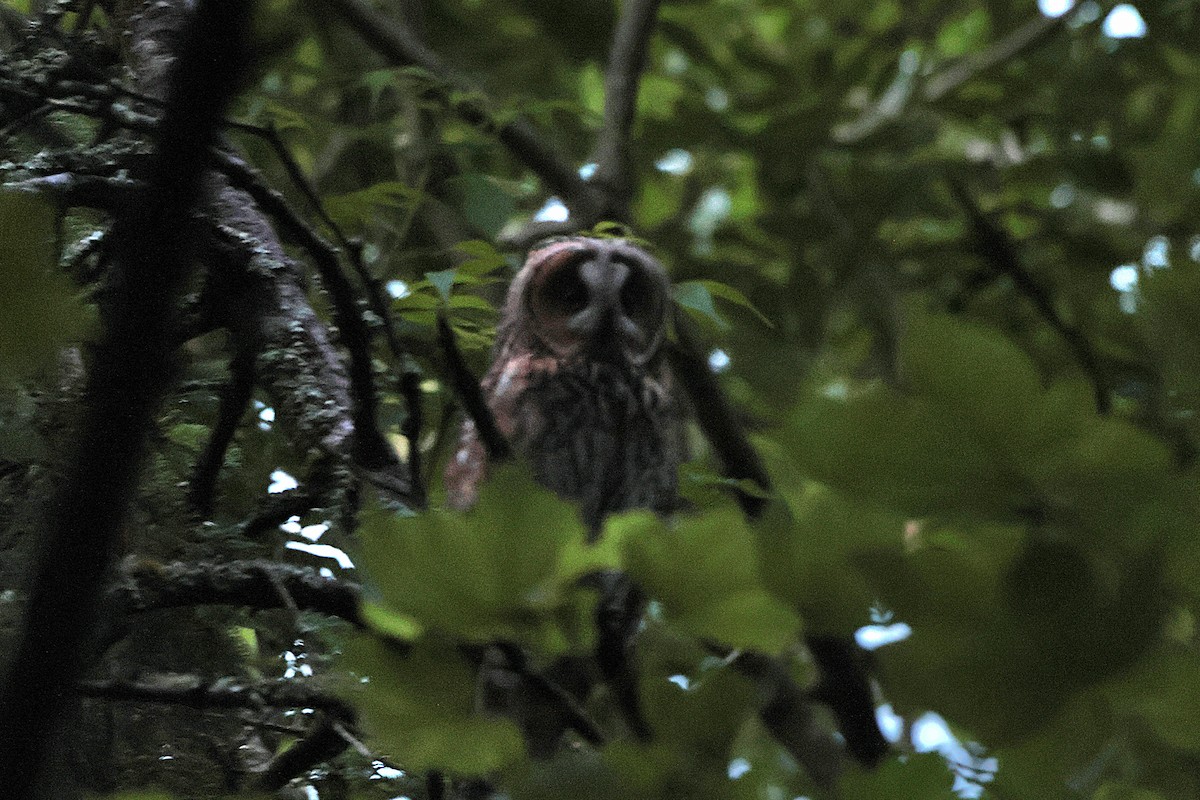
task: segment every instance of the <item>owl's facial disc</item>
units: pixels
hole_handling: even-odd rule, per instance
[[[530,260],[536,271],[531,280],[530,309],[538,321],[538,338],[561,355],[569,355],[586,348],[592,357],[616,357],[638,364],[647,362],[657,351],[665,322],[667,281],[661,268],[638,250],[621,241],[577,240],[551,246],[544,255],[531,254]]]

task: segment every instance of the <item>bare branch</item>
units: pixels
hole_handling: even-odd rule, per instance
[[[472,420],[489,459],[498,462],[506,460],[511,456],[511,446],[499,428],[482,392],[478,379],[472,374],[459,350],[453,330],[443,314],[439,313],[437,323],[438,339],[446,361],[448,374],[456,395],[468,416]]]
[[[854,120],[835,127],[832,135],[837,144],[852,145],[863,141],[903,115],[916,95],[929,104],[939,101],[970,80],[1038,46],[1064,27],[1068,14],[1053,19],[1039,15],[981,52],[968,55],[938,73],[922,78],[918,75],[919,63],[902,58],[901,67],[892,83],[879,99],[867,108]]]
[[[1046,17],[1040,15],[982,51],[965,56],[954,64],[929,78],[924,82],[922,93],[925,100],[935,103],[971,79],[1037,46],[1064,27],[1069,15],[1064,14],[1058,17]]]
[[[159,674],[132,681],[118,679],[83,681],[78,684],[80,694],[87,697],[117,701],[159,703],[202,709],[234,709],[239,708],[260,709],[265,707],[288,708],[310,708],[322,711],[341,720],[355,720],[354,707],[339,697],[309,686],[304,681],[292,680],[257,683],[240,683],[227,679],[209,681],[195,675]]]
[[[146,187],[140,182],[122,176],[112,177],[73,174],[68,171],[56,174],[25,179],[4,184],[4,188],[40,193],[63,207],[85,207],[102,209],[115,214],[127,209],[142,196]]]
[[[285,597],[290,598],[299,609],[319,612],[361,626],[363,622],[359,614],[359,586],[349,581],[323,577],[314,569],[266,561],[251,560],[220,563],[202,562],[190,563],[178,562],[161,565],[136,565],[126,570],[109,594],[110,604],[126,614],[168,608],[204,605],[230,605],[259,610],[283,608],[286,604]]]
[[[605,103],[602,127],[598,135],[592,159],[598,166],[592,181],[609,194],[609,208],[624,212],[612,215],[616,221],[628,222],[627,205],[633,194],[633,181],[631,171],[631,137],[641,76],[645,66],[648,48],[654,31],[660,0],[626,0],[613,37],[605,79]]]
[[[282,788],[294,778],[307,772],[316,765],[333,759],[349,747],[350,743],[341,731],[346,729],[337,719],[325,713],[321,713],[308,733],[296,743],[274,757],[256,783],[259,788],[266,791],[274,791]]]
[[[217,480],[229,446],[232,442],[240,421],[252,399],[254,382],[254,354],[240,349],[230,362],[230,380],[221,393],[217,421],[203,451],[197,461],[188,488],[188,500],[194,510],[203,518],[209,518],[214,507]]]

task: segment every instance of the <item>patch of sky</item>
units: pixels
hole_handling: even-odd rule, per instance
[[[569,217],[569,210],[559,198],[555,197],[550,197],[543,206],[534,216],[534,221],[545,222],[565,222]]]
[[[1149,270],[1166,268],[1169,264],[1170,243],[1166,237],[1161,235],[1150,238],[1143,251],[1142,264]]]
[[[729,762],[727,773],[730,780],[737,780],[751,770],[751,766],[748,760],[738,757]]]
[[[313,543],[294,541],[290,541],[285,544],[287,549],[304,552],[319,558],[334,559],[342,569],[353,569],[354,565],[349,556],[342,550],[333,546]]]
[[[709,109],[718,113],[725,111],[729,105],[729,95],[725,90],[719,87],[710,87],[705,94],[705,102]]]
[[[1076,189],[1072,184],[1066,183],[1057,185],[1051,193],[1049,199],[1051,205],[1057,209],[1065,209],[1073,203],[1076,197]]]
[[[580,177],[586,180],[591,178],[595,174],[597,167],[597,163],[588,163],[581,166],[578,171]]]
[[[389,296],[396,300],[407,296],[410,292],[409,285],[405,281],[398,279],[393,279],[386,282],[385,289]]]
[[[1078,10],[1070,19],[1068,23],[1070,27],[1077,28],[1090,24],[1099,18],[1103,10],[1099,4],[1093,0],[1087,0],[1078,6]]]
[[[298,481],[280,468],[271,473],[271,482],[268,487],[267,491],[271,494],[281,493],[287,491],[298,488]]]
[[[668,150],[655,164],[657,169],[668,174],[683,175],[690,171],[693,161],[691,154],[687,151],[679,148]]]
[[[672,75],[680,75],[689,67],[689,60],[687,56],[683,51],[674,48],[667,51],[663,59],[663,68],[666,73]]]
[[[891,704],[883,704],[876,708],[876,715],[877,723],[883,736],[890,742],[895,743],[899,741],[903,734],[904,725],[903,718],[896,714]]]
[[[972,800],[983,795],[983,785],[993,779],[998,767],[998,760],[993,757],[980,757],[974,754],[955,737],[944,718],[933,712],[927,712],[911,724],[911,739],[914,750],[919,753],[936,752],[945,758],[955,775],[953,790],[960,797]]]
[[[724,350],[716,349],[710,353],[708,360],[708,364],[711,371],[715,373],[720,373],[725,371],[731,366],[731,358]]]
[[[677,674],[669,677],[668,681],[676,685],[685,690],[690,689],[690,679],[685,674]]]
[[[299,526],[298,517],[293,516],[288,522],[279,527],[286,532],[298,535],[312,542],[318,541],[330,528],[330,523],[327,521],[315,524],[304,526]]]
[[[689,221],[689,226],[695,239],[694,248],[699,254],[708,254],[712,248],[712,239],[716,229],[729,215],[732,209],[732,201],[727,190],[719,186],[714,186],[706,190],[698,201]]]
[[[379,779],[392,780],[397,779],[405,775],[404,771],[390,766],[381,761],[375,760],[371,765],[374,771],[370,779]]]
[[[1061,16],[1074,7],[1075,0],[1038,0],[1038,5],[1039,9],[1044,16],[1055,18]]]
[[[363,244],[361,252],[363,260],[368,264],[372,264],[378,261],[382,253],[378,245],[374,243],[369,242]]]
[[[906,640],[912,633],[912,628],[908,624],[901,622],[884,625],[869,625],[859,628],[855,633],[855,638],[860,647],[867,650],[873,650],[883,646]]]
[[[1119,292],[1128,292],[1132,291],[1136,288],[1138,281],[1138,268],[1130,263],[1116,267],[1110,274],[1110,283],[1113,289]]]
[[[835,379],[824,385],[820,391],[822,395],[828,398],[838,400],[844,400],[849,397],[850,389],[848,381],[839,379]]]
[[[1121,311],[1127,314],[1136,313],[1138,304],[1137,287],[1139,276],[1139,268],[1133,264],[1125,264],[1117,267],[1110,272],[1110,284],[1114,290],[1118,292],[1118,304]]]
[[[1103,23],[1102,30],[1105,35],[1115,39],[1128,38],[1140,38],[1145,36],[1147,32],[1146,23],[1136,8],[1132,4],[1122,3],[1112,8]]]
[[[284,676],[285,679],[290,679],[297,676],[306,677],[310,677],[314,674],[311,666],[305,663],[306,655],[303,653],[298,654],[291,651],[285,651],[283,654],[283,659],[286,665]]]

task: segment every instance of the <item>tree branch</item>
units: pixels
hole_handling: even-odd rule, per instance
[[[527,121],[519,119],[501,123],[492,117],[481,102],[474,100],[450,101],[450,92],[479,96],[478,90],[453,72],[402,23],[384,16],[361,0],[328,0],[328,5],[372,47],[390,63],[400,66],[419,66],[444,88],[440,90],[443,100],[467,123],[495,136],[517,160],[537,175],[577,213],[587,218],[601,219],[607,205],[602,193],[582,179],[570,161],[543,139]]]
[[[1098,358],[1084,335],[1059,317],[1050,296],[1021,264],[1016,245],[1006,230],[985,215],[963,184],[954,177],[948,177],[947,181],[953,195],[970,222],[976,254],[997,274],[1009,277],[1018,291],[1029,300],[1042,318],[1064,341],[1093,385],[1097,409],[1102,414],[1107,414],[1111,407],[1108,385]]]
[[[250,4],[232,0],[200,0],[192,14],[182,18],[176,8],[161,10],[162,18],[145,11],[141,42],[135,32],[133,47],[168,50],[173,57],[165,86],[168,105],[158,132],[156,154],[143,176],[151,188],[138,206],[116,219],[111,236],[114,263],[123,276],[103,307],[107,329],[93,348],[74,453],[52,499],[40,554],[33,564],[34,576],[21,638],[0,701],[0,773],[6,776],[8,796],[22,800],[34,797],[48,776],[52,741],[88,659],[87,640],[97,627],[103,583],[112,561],[145,452],[153,419],[174,372],[175,301],[192,263],[191,209],[200,193],[208,143],[214,139],[221,115],[232,94],[243,60],[242,36],[248,25]],[[184,32],[178,46],[144,40],[180,28]]]
[[[925,80],[922,91],[925,101],[936,102],[952,92],[971,79],[1037,46],[1064,27],[1069,14],[1064,14],[1058,17],[1047,17],[1039,15],[1005,37],[979,52],[965,56],[947,68]]]
[[[188,488],[188,501],[196,513],[206,520],[212,513],[215,501],[217,482],[220,470],[224,463],[226,453],[233,439],[240,421],[252,399],[254,383],[254,354],[238,349],[230,361],[230,381],[221,391],[217,421],[207,442],[194,468]]]
[[[85,697],[125,702],[163,703],[197,709],[260,709],[264,707],[287,708],[309,708],[322,711],[340,720],[354,720],[354,707],[341,698],[307,686],[306,682],[293,679],[260,683],[240,683],[227,679],[208,681],[196,675],[171,674],[149,675],[137,681],[117,679],[84,681],[78,684],[79,693]]]
[[[449,379],[456,395],[465,412],[474,423],[476,431],[490,460],[498,463],[511,457],[511,446],[497,424],[494,416],[483,395],[479,380],[472,374],[457,345],[453,330],[443,314],[439,313],[437,319],[438,340],[445,359]]]
[[[118,610],[117,618],[159,609],[211,605],[228,605],[257,610],[284,609],[289,598],[298,609],[325,614],[361,627],[365,624],[359,613],[361,587],[349,581],[324,577],[315,569],[259,560],[219,562],[136,563],[124,569],[117,583],[108,590],[107,606]]]
[[[341,267],[336,249],[301,219],[279,192],[268,186],[246,162],[229,152],[217,152],[218,163],[236,188],[248,193],[263,211],[271,215],[281,227],[283,235],[309,252],[332,301],[334,318],[350,356],[349,367],[350,388],[352,393],[356,461],[366,469],[388,471],[401,486],[408,484],[410,476],[378,428],[377,413],[378,405],[373,376],[370,333],[357,305],[354,289]]]
[[[668,347],[667,353],[673,372],[692,401],[693,412],[702,431],[714,449],[725,476],[739,481],[748,480],[758,485],[765,492],[771,492],[772,482],[757,452],[736,419],[734,411],[712,371],[688,320],[681,309],[676,308],[674,321],[677,341]],[[767,502],[762,495],[735,488],[738,503],[748,518],[757,520],[765,510]]]
[[[631,137],[641,76],[644,70],[649,44],[654,32],[660,0],[626,0],[612,40],[605,80],[605,101],[602,127],[598,135],[592,159],[598,165],[592,181],[608,194],[608,207],[623,212],[611,215],[616,221],[628,222],[628,205],[633,193],[633,181],[631,169]]]

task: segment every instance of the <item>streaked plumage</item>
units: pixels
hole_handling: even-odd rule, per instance
[[[503,310],[491,367],[481,384],[498,426],[543,485],[578,504],[584,522],[595,537],[608,514],[638,507],[667,513],[676,505],[678,466],[683,455],[682,414],[662,352],[670,303],[670,283],[662,266],[645,251],[624,240],[576,237],[550,241],[533,249],[511,285]],[[486,455],[472,422],[467,420],[445,476],[450,505],[463,509],[473,505],[486,470]]]

